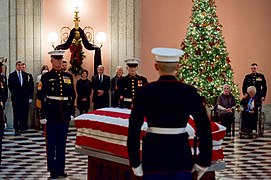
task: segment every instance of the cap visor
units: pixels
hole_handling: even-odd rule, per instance
[[[137,64],[127,64],[129,68],[130,67],[137,67],[139,65]]]

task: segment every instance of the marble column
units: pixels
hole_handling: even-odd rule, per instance
[[[109,7],[110,12],[109,14],[110,30],[110,34],[109,39],[111,40],[110,45],[110,70],[111,76],[114,76],[117,65],[125,66],[124,60],[128,58],[134,58],[132,57],[140,58],[140,0],[110,0]]]
[[[37,75],[40,74],[41,60],[42,55],[41,46],[41,39],[42,7],[43,0],[0,0],[0,20],[1,24],[0,29],[0,41],[1,49],[0,56],[8,58],[6,75],[8,76],[11,72],[15,70],[15,61],[20,60],[27,64],[27,71],[33,75],[35,81]],[[12,108],[10,98],[6,104],[6,111],[8,123],[8,127],[12,127],[12,123],[13,119],[12,114]],[[33,108],[34,102],[30,106],[29,123],[30,127],[34,125],[34,117]]]

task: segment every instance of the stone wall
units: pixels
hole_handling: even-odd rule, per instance
[[[0,43],[1,49],[0,56],[8,58],[6,76],[7,75],[15,70],[15,64],[17,60],[21,60],[27,64],[27,71],[33,75],[34,81],[36,80],[36,76],[40,73],[41,62],[44,61],[41,59],[42,55],[42,39],[41,35],[42,29],[42,6],[43,0],[0,0],[0,20],[1,24],[0,29]],[[6,112],[8,124],[9,127],[13,127],[12,106],[9,98],[6,108]],[[34,101],[30,106],[29,125],[32,126],[34,125],[34,112],[33,114]]]

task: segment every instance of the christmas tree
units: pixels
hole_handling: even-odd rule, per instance
[[[216,9],[215,0],[194,0],[194,4],[192,10],[192,17],[187,32],[186,37],[181,44],[181,48],[185,53],[180,60],[180,68],[177,73],[177,77],[184,82],[192,85],[196,87],[201,95],[205,97],[208,105],[213,105],[216,97],[222,93],[224,83],[232,86],[232,93],[238,102],[239,100],[239,93],[238,88],[233,79],[233,72],[227,50],[226,51],[225,41],[222,35],[222,26],[219,22],[216,13]]]

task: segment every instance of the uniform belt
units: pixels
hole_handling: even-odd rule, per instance
[[[151,133],[160,134],[181,134],[186,132],[185,128],[166,128],[152,127],[148,127],[147,132]]]
[[[61,101],[68,100],[70,99],[67,97],[51,96],[47,96],[48,99],[57,100]]]
[[[132,102],[132,98],[124,98],[123,100],[126,102]]]

